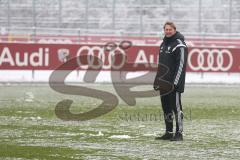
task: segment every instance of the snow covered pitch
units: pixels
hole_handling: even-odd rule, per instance
[[[154,140],[154,136],[159,133],[164,133],[164,128],[163,119],[159,97],[137,99],[137,106],[127,106],[119,97],[119,105],[111,112],[98,118],[87,121],[64,121],[56,117],[55,112],[55,107],[58,102],[64,99],[69,99],[74,100],[70,112],[77,113],[84,112],[94,108],[102,102],[93,98],[61,94],[54,91],[47,85],[41,85],[22,84],[18,85],[0,85],[0,159],[89,159],[111,159],[115,160],[120,159],[124,160],[131,159],[199,159],[203,160],[214,159],[239,159],[240,155],[240,86],[206,85],[198,86],[188,85],[182,99],[184,114],[184,142],[175,142]],[[89,87],[95,88],[116,94],[111,84],[89,84]],[[141,87],[146,90],[153,87],[150,85]]]

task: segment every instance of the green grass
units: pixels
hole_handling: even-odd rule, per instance
[[[74,113],[84,112],[94,108],[102,102],[92,98],[60,94],[55,92],[46,85],[1,85],[0,92],[0,159],[69,159],[153,159],[238,159],[240,155],[240,86],[187,86],[186,91],[182,97],[182,101],[185,115],[184,122],[184,142],[155,141],[154,136],[158,133],[164,133],[164,127],[163,119],[159,97],[137,99],[137,106],[127,106],[119,97],[119,105],[111,112],[98,118],[87,121],[63,121],[57,118],[54,111],[56,103],[64,99],[72,99],[74,102],[70,110]],[[92,86],[89,86],[110,92],[116,95],[112,86],[107,84],[101,85],[96,84]],[[112,138],[115,135],[127,135],[130,137],[123,139]],[[152,86],[145,86],[141,89],[148,89]]]

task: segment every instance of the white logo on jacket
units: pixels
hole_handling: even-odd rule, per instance
[[[166,50],[165,53],[170,54],[171,53],[170,48],[171,50],[171,46],[168,46],[167,48],[167,52]]]

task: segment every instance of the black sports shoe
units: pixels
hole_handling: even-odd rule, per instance
[[[182,133],[178,132],[176,132],[174,136],[174,137],[171,138],[170,141],[183,141],[183,137]]]
[[[155,140],[169,140],[173,138],[173,133],[169,132],[165,132],[165,134],[164,135],[155,137]]]

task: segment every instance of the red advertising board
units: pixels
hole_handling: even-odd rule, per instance
[[[91,63],[95,65],[94,69],[110,70],[111,68],[124,70],[124,69],[133,71],[140,70],[152,70],[156,67],[158,56],[159,46],[133,46],[125,49],[118,46],[112,50],[106,50],[105,46],[101,45],[95,45],[83,44],[79,45],[67,44],[28,44],[6,43],[0,43],[0,70],[53,70],[70,59],[75,57],[81,57],[75,59],[82,70],[89,68],[85,64]],[[187,71],[190,72],[240,72],[240,48],[190,48],[189,49]],[[80,62],[83,60],[79,59],[84,55],[93,55],[99,58],[104,63],[100,66],[99,64],[94,64],[91,58],[85,60],[88,62]],[[127,62],[131,64],[125,68],[124,64]],[[118,55],[114,60],[113,55]]]

